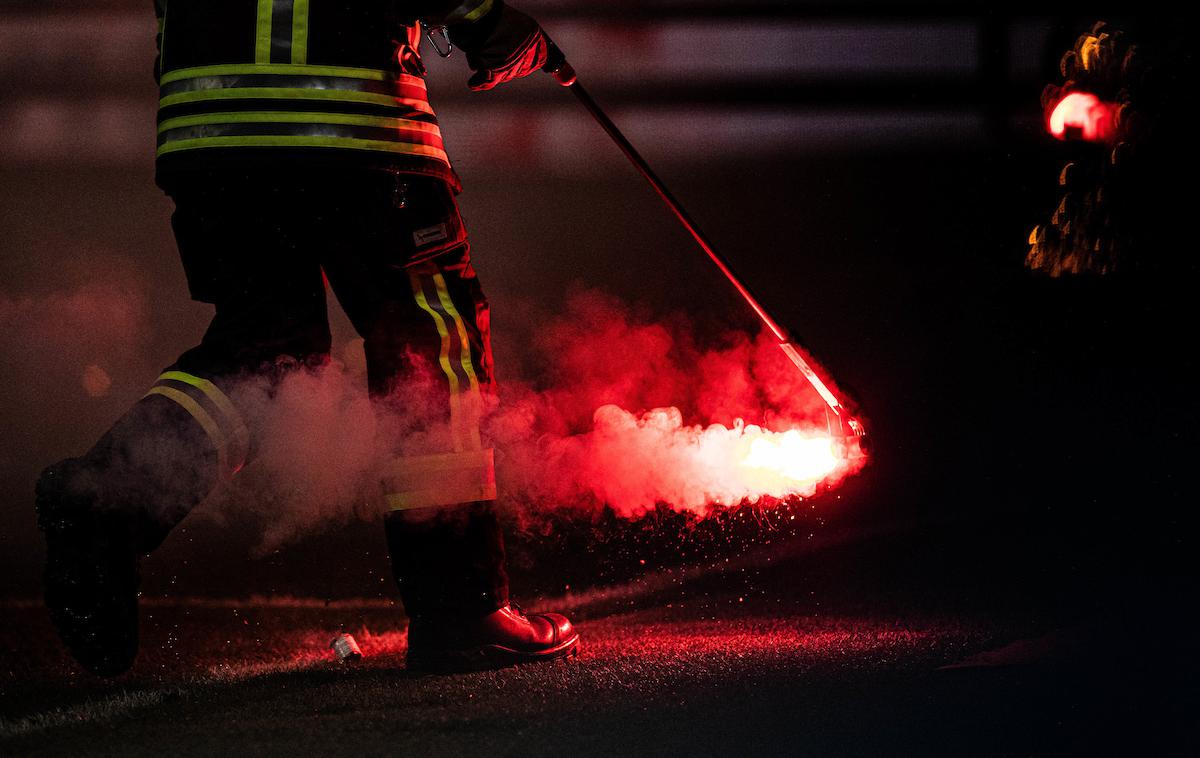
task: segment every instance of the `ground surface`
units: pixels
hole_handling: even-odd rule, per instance
[[[1101,754],[1137,749],[1146,754],[1183,754],[1195,699],[1188,666],[1149,669],[1111,619],[1075,618],[1032,597],[1021,603],[987,585],[970,594],[896,592],[888,581],[866,580],[852,570],[864,551],[875,552],[879,565],[893,565],[875,545],[801,553],[791,550],[754,554],[712,565],[651,573],[627,584],[537,603],[571,611],[583,631],[583,652],[573,661],[494,672],[440,677],[408,675],[404,670],[405,622],[400,612],[383,600],[325,602],[280,598],[249,600],[146,600],[143,610],[143,654],[132,673],[107,683],[74,671],[36,603],[4,607],[0,754],[260,755],[602,755],[625,754],[774,755],[1022,755]],[[367,657],[356,666],[335,664],[325,646],[340,628],[355,634]]]

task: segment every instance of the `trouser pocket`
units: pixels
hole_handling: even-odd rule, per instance
[[[449,251],[467,245],[467,233],[453,191],[445,181],[425,177],[400,175],[396,177],[397,185],[389,212],[391,229],[399,248],[398,252],[406,267],[422,263]]]

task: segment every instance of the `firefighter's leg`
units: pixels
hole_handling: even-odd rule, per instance
[[[396,378],[400,383],[382,398],[386,416],[399,417],[401,434],[412,411],[421,413],[420,400],[411,396],[414,389],[441,411],[428,429],[436,446],[424,450],[397,439],[399,454],[384,475],[384,495],[390,512],[385,522],[394,573],[410,615],[480,615],[497,610],[508,603],[508,581],[504,566],[503,538],[494,506],[496,495],[493,452],[481,437],[481,415],[493,392],[487,307],[464,246],[407,269],[409,292],[419,311],[408,316],[415,339],[409,343],[425,354],[419,374]],[[384,365],[395,353],[390,350],[374,359]],[[375,344],[371,353],[386,345]]]
[[[387,215],[392,221],[379,225],[385,238],[344,250],[325,266],[336,294],[365,340],[370,385],[385,442],[396,454],[385,472],[383,495],[390,511],[384,521],[396,580],[409,617],[409,667],[438,670],[500,666],[560,657],[576,650],[579,638],[568,620],[556,614],[526,615],[509,606],[502,536],[493,503],[496,495],[492,451],[480,431],[480,419],[492,395],[493,379],[488,306],[475,274],[453,196],[444,185],[413,180],[399,194],[401,202]]]
[[[441,181],[406,178],[398,204],[392,190],[359,199],[364,205],[381,204],[377,212],[359,209],[372,223],[354,224],[359,231],[324,262],[332,287],[364,341],[370,392],[376,407],[381,447],[392,455],[384,476],[385,527],[396,580],[409,615],[492,612],[508,602],[502,534],[492,504],[495,494],[492,452],[480,435],[480,417],[492,384],[487,304],[475,278],[453,196]],[[422,262],[408,266],[417,248],[413,232],[423,233],[430,244]]]
[[[215,314],[200,343],[163,371],[140,401],[110,429],[83,459],[99,479],[106,501],[137,515],[139,552],[148,553],[163,541],[168,531],[219,484],[230,479],[247,462],[252,452],[250,423],[230,395],[231,387],[241,380],[274,381],[290,368],[325,359],[330,347],[324,284],[307,220],[310,214],[290,188],[262,180],[231,186],[221,183],[177,195],[172,223],[194,298],[215,304]]]
[[[216,314],[200,345],[186,353],[151,385],[146,395],[112,426],[86,455],[50,466],[38,482],[37,505],[40,525],[47,538],[46,601],[61,636],[84,667],[101,674],[119,673],[130,666],[137,649],[137,557],[155,548],[177,522],[244,463],[251,452],[250,431],[228,393],[230,379],[286,356],[295,361],[329,350],[323,284],[315,258],[288,240],[307,239],[300,229],[286,234],[288,209],[284,202],[239,203],[222,192],[177,197],[176,238],[188,267],[194,295],[216,305]],[[212,255],[216,264],[196,270],[195,256]]]

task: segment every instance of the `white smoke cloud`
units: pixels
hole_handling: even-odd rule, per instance
[[[824,404],[772,341],[728,334],[718,349],[697,349],[686,320],[657,321],[632,317],[630,307],[601,293],[585,292],[575,298],[531,346],[519,362],[540,368],[535,376],[502,380],[499,405],[485,419],[485,434],[496,446],[500,496],[503,503],[535,512],[562,509],[595,510],[607,505],[630,517],[662,503],[704,514],[710,506],[811,494],[819,481],[844,477],[862,464],[838,460],[825,432]],[[239,476],[217,513],[254,513],[263,523],[264,546],[271,547],[322,527],[356,518],[378,518],[381,509],[377,469],[394,454],[421,454],[437,448],[418,431],[424,418],[441,410],[430,404],[435,376],[398,388],[386,412],[371,408],[361,373],[336,360],[320,369],[293,372],[275,388],[253,379],[231,392],[260,430],[258,459]],[[380,445],[382,429],[402,432]]]

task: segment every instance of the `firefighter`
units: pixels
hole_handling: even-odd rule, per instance
[[[428,670],[494,667],[559,658],[577,650],[578,634],[563,615],[526,615],[509,602],[502,536],[497,522],[492,451],[480,434],[480,417],[494,389],[488,307],[471,264],[467,234],[456,203],[459,181],[450,164],[426,90],[420,53],[422,26],[441,27],[474,69],[468,87],[481,91],[537,71],[546,61],[548,41],[536,21],[498,0],[263,0],[155,0],[159,23],[157,73],[160,89],[155,181],[175,202],[172,226],[193,300],[215,304],[215,315],[199,346],[185,352],[85,455],[46,468],[37,484],[36,507],[47,544],[44,597],[58,633],[80,664],[101,676],[127,671],[136,656],[139,563],[189,511],[252,460],[259,442],[254,415],[235,389],[247,377],[274,382],[327,361],[331,342],[326,310],[326,281],[364,340],[370,395],[397,443],[382,474],[385,532],[395,578],[410,622],[408,665]],[[412,393],[412,386],[432,387],[434,412],[415,419]],[[397,442],[416,430],[426,442],[417,452]]]

